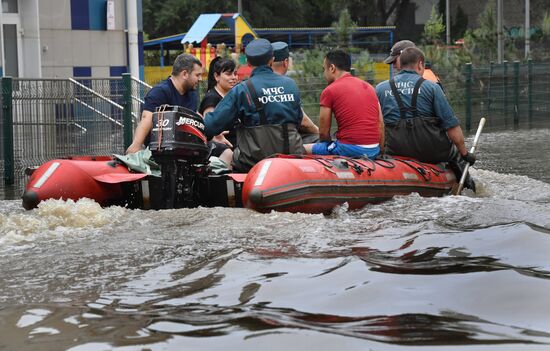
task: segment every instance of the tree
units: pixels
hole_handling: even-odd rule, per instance
[[[386,0],[377,0],[378,13],[381,18],[381,24],[384,25],[397,24],[400,20],[400,13],[404,13],[398,10],[405,8],[409,4],[410,0],[395,0],[391,1],[389,7]],[[390,17],[395,14],[395,20],[391,24]]]
[[[431,13],[430,17],[426,23],[425,23],[423,36],[427,43],[432,44],[437,44],[440,42],[442,34],[445,32],[445,26],[443,23],[442,15],[438,14],[434,6],[432,6]]]
[[[221,1],[205,0],[201,1],[191,0],[166,0],[162,1],[143,0],[142,5],[143,21],[144,31],[148,34],[150,38],[157,38],[176,34],[186,32],[191,26],[201,13],[224,13],[236,11],[236,5],[225,1]]]
[[[483,12],[480,14],[478,19],[479,23],[479,27],[473,30],[467,30],[465,36],[465,48],[470,52],[471,56],[476,58],[482,62],[492,61],[496,59],[497,55],[497,29],[495,11],[495,5],[494,0],[489,0]]]
[[[463,37],[468,26],[468,18],[464,11],[460,5],[457,6],[456,14],[453,21],[452,20],[451,29],[451,33],[452,37],[455,41],[457,39],[464,38]]]
[[[309,26],[306,23],[314,12],[306,13],[305,10],[307,8],[305,0],[286,0],[284,1],[243,1],[243,16],[249,21],[252,26],[257,28],[274,27],[298,27]]]
[[[550,16],[548,12],[545,12],[541,25],[542,34],[546,37],[550,36]]]
[[[349,11],[346,9],[341,10],[338,22],[334,22],[332,25],[335,34],[331,33],[324,37],[325,42],[333,43],[340,47],[347,48],[351,47],[351,43],[352,35],[355,30],[357,26],[355,22],[352,21]]]

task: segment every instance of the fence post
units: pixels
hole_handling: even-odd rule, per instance
[[[531,127],[531,123],[533,122],[533,60],[529,59],[528,61],[527,59],[527,112],[528,110],[527,115],[529,119],[529,127]]]
[[[516,128],[519,124],[519,61],[515,60],[513,64],[514,78],[513,84],[514,104],[514,125]]]
[[[12,93],[13,89],[12,84],[12,77],[1,77],[2,95],[3,136],[4,142],[4,181],[6,185],[14,185],[14,154],[13,131],[13,108]]]
[[[471,95],[472,91],[472,63],[466,63],[465,68],[465,100],[466,105],[465,106],[466,122],[465,126],[467,131],[470,131],[471,127],[472,109],[472,99]]]
[[[486,116],[490,116],[491,114],[491,102],[492,104],[491,97],[492,83],[494,67],[494,63],[495,62],[491,61],[489,67],[488,83],[487,92],[487,104],[486,102],[487,107]]]
[[[128,148],[132,142],[133,136],[132,110],[132,81],[130,73],[124,73],[122,74],[124,90],[123,95],[124,101],[123,126],[124,151]]]
[[[508,61],[504,60],[502,63],[503,73],[503,112],[505,125],[507,128],[508,124],[508,120],[507,117],[508,113],[507,106],[508,106],[507,102],[508,98]]]

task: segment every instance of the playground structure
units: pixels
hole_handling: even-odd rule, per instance
[[[234,40],[236,52],[240,53],[240,48],[246,46],[246,44],[258,36],[243,17],[238,13],[229,13],[225,14],[201,14],[181,40],[181,44],[190,46],[186,44],[201,43],[199,52],[207,54],[211,50],[206,50],[208,45],[207,40],[207,36],[218,22],[221,18],[234,34]],[[191,52],[195,47],[191,47]]]
[[[311,48],[321,43],[326,35],[335,31],[332,27],[298,28],[252,28],[240,13],[227,13],[225,14],[201,14],[190,28],[188,32],[166,37],[149,40],[144,42],[144,50],[160,52],[158,66],[145,66],[145,80],[150,84],[154,84],[170,75],[171,69],[171,62],[167,62],[166,58],[174,56],[167,55],[170,51],[185,52],[194,55],[201,61],[206,73],[211,61],[217,56],[225,56],[229,55],[240,65],[246,65],[246,60],[243,50],[247,43],[255,38],[260,37],[273,41],[286,41],[292,49],[305,48]],[[386,53],[393,44],[395,26],[383,26],[381,27],[357,27],[352,35],[351,40],[353,46],[367,48],[373,52],[382,52]],[[389,76],[389,67],[381,63],[374,63],[376,75],[380,78]],[[214,28],[221,20],[225,22],[227,28]]]
[[[154,41],[160,50],[160,67],[145,67],[145,72],[146,80],[152,83],[163,79],[171,73],[171,67],[165,67],[165,47],[171,50],[176,42],[183,46],[183,52],[196,56],[201,62],[205,70],[206,76],[211,61],[218,56],[224,56],[228,48],[225,43],[229,43],[235,46],[232,55],[239,64],[245,63],[244,56],[242,50],[246,44],[258,36],[245,19],[238,13],[229,13],[221,14],[217,13],[215,14],[201,14],[186,33],[166,38],[161,38]],[[214,32],[224,32],[224,40],[215,42],[216,44],[208,42],[208,35]],[[228,29],[214,29],[214,27],[221,19],[227,25]]]

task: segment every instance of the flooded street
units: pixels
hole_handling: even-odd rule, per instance
[[[546,350],[550,349],[550,141],[550,129],[491,132],[482,135],[477,163],[472,170],[479,192],[441,198],[422,198],[414,194],[349,212],[345,206],[335,209],[330,216],[282,213],[261,214],[246,209],[206,208],[153,211],[130,210],[118,207],[102,208],[88,199],[75,202],[47,201],[34,211],[23,211],[20,200],[0,200],[0,350],[258,350],[262,349],[283,350]]]

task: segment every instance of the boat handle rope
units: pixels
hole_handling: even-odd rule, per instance
[[[395,160],[401,162],[404,164],[415,170],[423,177],[425,181],[430,181],[432,177],[431,176],[432,173],[428,171],[427,173],[426,169],[429,169],[426,165],[420,162],[415,161],[411,161],[403,159],[397,159]],[[411,162],[415,162],[418,166],[416,166]]]
[[[385,168],[391,169],[395,168],[395,163],[390,160],[380,157],[376,157],[378,158],[374,159],[374,162],[378,165]]]
[[[312,157],[308,157],[318,162],[328,171],[334,174],[338,173],[331,169],[332,168],[334,167],[329,161],[321,158]]]
[[[290,154],[282,154],[278,153],[274,155],[274,156],[278,158],[282,158],[301,159],[310,159],[314,161],[318,162],[328,171],[334,174],[336,174],[336,172],[331,169],[333,166],[329,161],[322,158],[320,158],[315,155]]]
[[[360,175],[366,170],[370,177],[376,169],[376,165],[386,168],[391,169],[395,168],[395,163],[387,159],[381,158],[371,159],[364,156],[357,158],[352,158],[344,156],[339,156],[334,158],[340,158],[348,162],[348,168],[351,164],[351,168],[356,171],[356,173]],[[422,176],[425,181],[430,181],[432,178],[432,174],[438,176],[445,171],[434,166],[417,161],[396,158],[392,161],[398,161],[408,166],[413,169]],[[332,168],[334,167],[329,160],[313,155],[304,155],[294,154],[290,155],[282,154],[276,154],[277,157],[287,158],[310,159],[319,162],[328,171],[334,174],[338,174]],[[364,164],[369,161],[370,165]]]
[[[364,158],[356,159],[350,158],[349,161],[355,166],[353,167],[359,175],[360,174],[362,173],[366,170],[369,176],[373,175],[372,174],[376,169],[376,163],[372,160],[368,158]],[[369,165],[368,165],[360,161],[368,162],[371,164]]]
[[[157,123],[158,127],[157,150],[159,150],[160,152],[162,140],[163,134],[163,128],[164,122],[163,124],[164,118],[164,113],[168,105],[165,104],[160,106],[157,110],[158,116]]]

